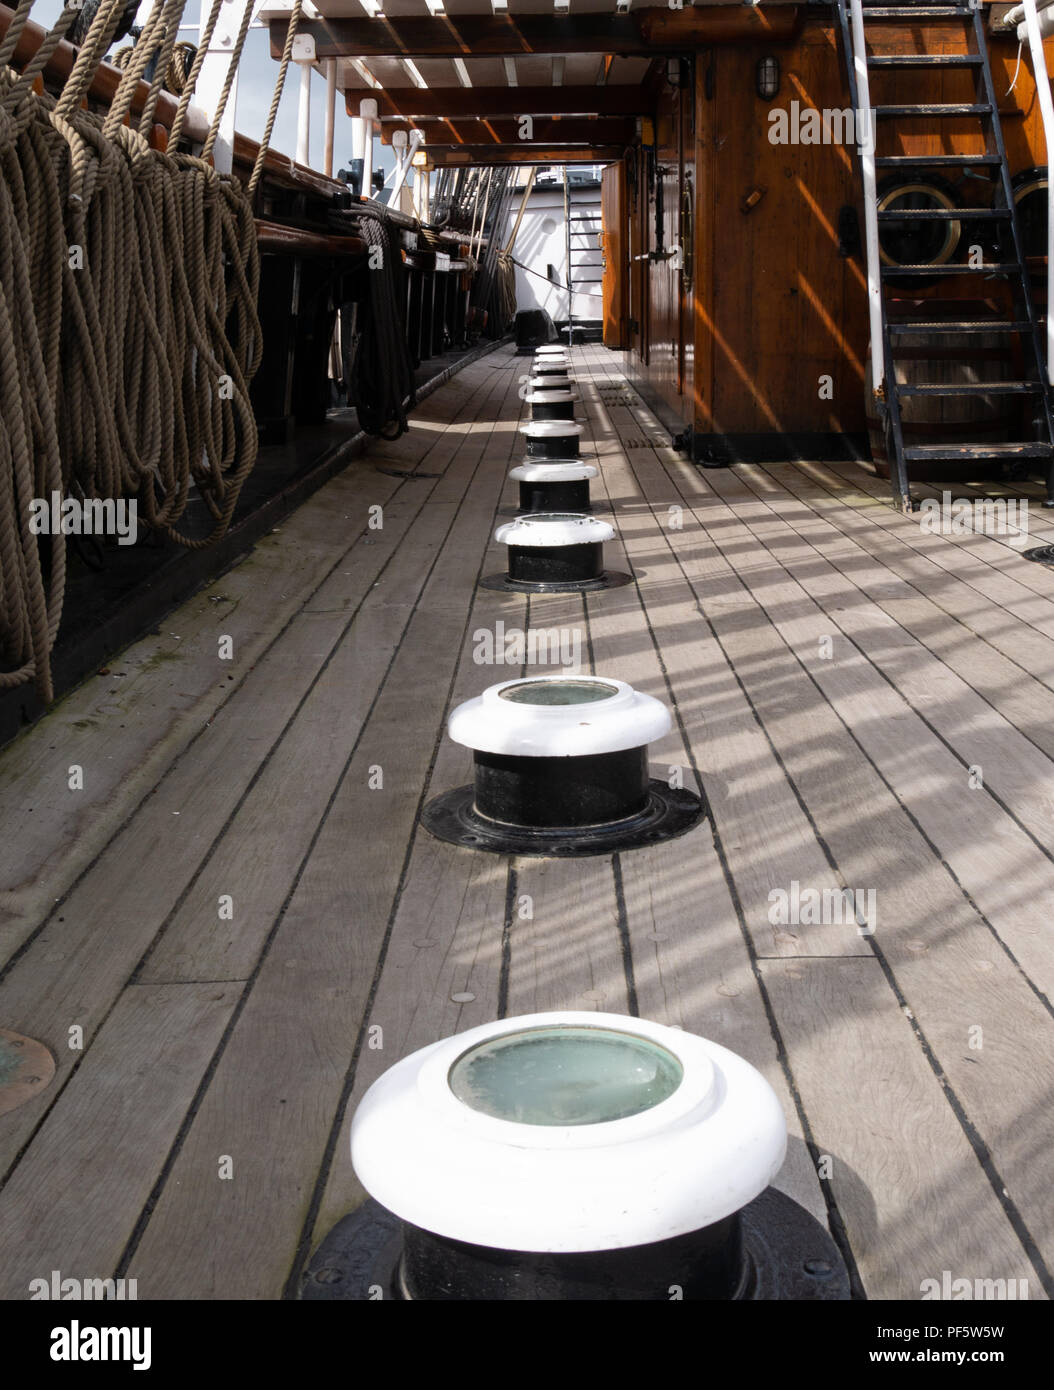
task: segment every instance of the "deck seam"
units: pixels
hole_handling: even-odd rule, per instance
[[[297,1297],[302,1270],[310,1254],[316,1224],[330,1176],[334,1157],[344,1126],[347,1107],[354,1089],[359,1062],[366,1037],[420,826],[420,813],[428,794],[438,752],[444,736],[447,715],[457,679],[460,662],[456,662],[451,673],[441,719],[424,776],[394,895],[378,950],[377,958],[350,1061],[345,1074],[333,1120],[309,1200],[300,1237],[293,1252],[287,1277],[281,1294],[282,1300],[293,1300]],[[462,650],[472,621],[474,602],[469,602],[462,630]],[[489,560],[484,547],[476,574],[477,585]],[[472,473],[473,480],[485,463],[486,446],[484,445]],[[502,401],[507,401],[516,384],[511,373]],[[499,492],[491,522],[492,527],[502,503]],[[437,552],[435,564],[442,553],[441,547]],[[491,429],[491,438],[498,431]]]
[[[1013,1200],[1009,1197],[1001,1175],[995,1165],[987,1145],[967,1114],[963,1105],[944,1073],[934,1051],[911,1011],[907,1018],[921,1051],[932,1071],[948,1104],[971,1148],[1006,1218],[1018,1237],[1040,1280],[1049,1297],[1054,1297],[1054,1280],[1041,1254],[1028,1226]],[[743,686],[738,675],[725,652],[726,659],[740,689],[761,729],[772,752],[784,773],[803,811],[807,818],[815,836],[836,875],[840,880],[842,876],[836,864],[831,859],[829,846],[819,831],[812,816],[803,800],[796,784],[788,772],[778,751],[774,746],[750,696]],[[877,942],[871,937],[868,944],[902,1013],[908,1011],[910,1007],[898,984],[895,976],[889,963]],[[673,476],[666,460],[660,460],[664,470],[691,511],[695,510],[681,491],[680,485]],[[814,1160],[819,1152],[813,1141],[804,1112],[801,1112],[801,1119]],[[696,601],[698,610],[709,628],[715,640],[724,652],[724,646],[702,608],[701,604]],[[767,1013],[770,1008],[770,1002],[762,979],[759,972],[755,971],[762,994],[765,1000]],[[1033,985],[1019,965],[1023,977],[1049,1010],[1051,1005]],[[757,958],[745,927],[745,918],[743,928],[752,962],[756,962]],[[854,1260],[850,1265],[851,1278],[854,1282],[854,1293],[858,1276]],[[846,728],[853,740],[860,747],[859,742],[835,709],[834,714]],[[990,927],[1000,944],[1004,945],[985,916],[979,912],[980,919]],[[714,828],[715,844],[720,838],[715,816],[710,819]],[[736,904],[737,916],[741,915],[741,907],[737,895],[734,899]],[[801,666],[801,661],[785,641],[784,644]],[[874,768],[873,763],[861,746],[861,751]],[[794,1088],[796,1105],[800,1103],[800,1097]],[[725,861],[719,847],[719,855],[724,869]],[[811,673],[803,666],[806,675],[813,681]],[[694,590],[686,574],[685,578],[694,595]],[[885,783],[885,779],[876,766],[875,770]],[[847,1259],[851,1259],[851,1251],[846,1250]],[[907,807],[903,807],[907,815],[912,816]],[[713,544],[719,548],[719,543],[711,538]],[[648,506],[654,516],[652,505],[648,501]],[[821,1184],[826,1199],[827,1195],[826,1188]],[[852,958],[856,960],[868,958],[865,956]],[[1013,954],[1004,946],[1013,961]],[[773,564],[780,563],[773,557]],[[778,629],[774,629],[783,641]],[[730,880],[730,889],[735,892]],[[841,1244],[838,1234],[835,1239]],[[823,692],[816,686],[822,697]],[[940,861],[944,866],[944,860],[940,857]],[[778,1032],[773,1036],[779,1037]],[[781,1047],[781,1052],[786,1055]]]
[[[901,808],[939,863],[959,888],[966,900],[1020,974],[1032,992],[1050,1016],[1054,1018],[1054,1003],[1032,979],[1024,969],[1009,945],[1001,936],[998,929],[981,908],[923,827],[915,814],[892,785],[846,721],[830,702],[809,668],[786,640],[760,600],[755,600],[766,616],[788,652],[797,663],[859,750],[863,757]],[[968,769],[970,765],[923,713],[872,660],[849,633],[842,628],[837,619],[823,603],[807,595],[812,603],[831,621],[872,672],[876,675],[905,702],[917,717],[960,765]],[[996,793],[986,784],[983,789],[991,799],[1039,850],[1045,859],[1054,862],[1054,856]],[[763,537],[758,536],[748,521],[740,518],[740,523],[753,534],[759,546],[763,547],[772,564],[788,575],[792,583],[799,584],[778,558],[768,548]],[[823,558],[821,552],[796,531],[795,536],[809,545],[813,552]],[[985,704],[995,712],[1004,723],[1008,723],[1003,715],[986,700]],[[720,550],[720,541],[712,542]],[[1008,725],[1019,733],[1023,733],[1013,725]],[[975,691],[979,698],[984,699],[980,691]],[[931,653],[938,661],[940,654]],[[852,584],[853,580],[846,578],[846,582]],[[1042,749],[1036,749],[1047,758]]]
[[[693,775],[707,807],[707,815],[714,847],[769,1026],[777,1060],[797,1112],[804,1142],[809,1152],[814,1170],[818,1170],[821,1150],[815,1139],[790,1062],[789,1056],[763,976],[738,890],[724,847],[716,815],[706,796],[705,786],[650,616],[640,588],[640,581],[634,572],[634,583],[643,616],[667,690]],[[820,1181],[819,1187],[826,1207],[830,1231],[846,1262],[853,1299],[866,1299],[866,1293],[841,1211],[828,1182]],[[770,746],[771,742],[708,617],[703,613],[692,585],[655,514],[654,508],[637,476],[633,461],[624,450],[627,465],[640,488],[641,497],[678,565],[693,602],[723,653],[730,670]],[[652,414],[628,378],[626,384],[641,403],[644,413]],[[836,866],[834,871],[838,881],[844,881]],[[829,848],[824,844],[823,849],[830,863]],[[676,491],[688,505],[678,484]],[[798,794],[795,784],[788,779],[793,791]],[[813,819],[803,806],[811,826]],[[850,959],[867,959],[867,955]]]
[[[265,938],[248,982],[233,1010],[231,1016],[174,1139],[157,1180],[123,1250],[114,1277],[122,1277],[134,1258],[154,1208],[163,1191],[226,1049],[283,922],[286,911],[295,893],[337,797],[401,647],[401,641],[395,647],[364,717],[353,746],[350,750],[275,919]],[[439,545],[422,579],[407,625],[418,607],[429,580],[443,554],[444,546]],[[356,1042],[355,1056],[357,1060],[368,1020],[367,1013]],[[464,493],[469,490],[480,466],[478,460],[466,482]],[[445,532],[444,545],[457,521],[456,509]],[[486,386],[480,385],[480,410],[489,398]],[[433,491],[431,487],[422,502],[422,509]],[[439,434],[431,447],[437,446],[445,430]],[[342,640],[350,627],[350,623],[343,631]],[[332,1152],[328,1149],[326,1155],[331,1161]]]

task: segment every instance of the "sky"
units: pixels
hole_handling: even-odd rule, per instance
[[[271,58],[267,29],[250,29],[240,63],[237,96],[236,127],[241,134],[258,141],[263,132],[278,72],[278,62]],[[271,141],[272,148],[291,157],[295,156],[299,83],[299,71],[290,64]],[[322,168],[325,110],[325,82],[317,71],[312,80],[310,164],[317,169]],[[344,109],[342,94],[338,91],[335,122],[334,171],[349,164],[351,156],[351,125]],[[52,25],[62,9],[62,0],[35,0],[30,19],[46,28]],[[390,170],[393,162],[388,147],[382,148],[378,139],[374,148],[374,166]],[[199,17],[199,0],[187,0],[186,18],[195,24]],[[136,22],[143,25],[150,12],[152,0],[144,0]],[[195,43],[197,33],[189,29],[180,31],[179,38]]]

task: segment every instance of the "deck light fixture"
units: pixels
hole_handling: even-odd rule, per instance
[[[771,101],[779,94],[781,73],[779,59],[774,55],[767,55],[758,60],[755,73],[757,94],[762,100]]]
[[[541,856],[578,856],[632,849],[684,833],[702,817],[704,807],[696,794],[648,777],[647,746],[670,730],[671,718],[665,705],[616,679],[599,676],[556,674],[506,681],[459,705],[450,716],[447,732],[453,740],[474,750],[474,783],[440,795],[424,806],[421,823],[436,837],[478,850]]]
[[[665,74],[667,83],[676,90],[688,86],[688,76],[690,69],[687,60],[679,56],[671,56],[666,59]]]
[[[539,458],[567,460],[580,458],[580,438],[584,431],[584,426],[572,420],[534,420],[519,427],[526,437],[528,459]]]
[[[330,1232],[308,1270],[304,1297],[357,1299],[380,1296],[400,1300],[562,1300],[669,1301],[675,1287],[684,1300],[846,1299],[849,1285],[836,1248],[819,1221],[770,1186],[786,1151],[786,1124],[778,1098],[761,1074],[733,1051],[683,1030],[618,1014],[566,1010],[490,1022],[427,1046],[395,1064],[368,1089],[352,1120],[350,1147],[355,1174],[372,1198]]]
[[[510,470],[509,477],[519,485],[518,514],[548,513],[565,511],[588,514],[591,510],[590,491],[590,480],[598,476],[598,470],[595,465],[576,459],[546,461],[528,458]]]
[[[533,375],[526,379],[526,393],[544,392],[556,390],[563,391],[570,391],[573,387],[573,382],[571,378],[565,375],[553,373],[543,375]]]
[[[603,544],[616,536],[612,525],[587,514],[543,512],[534,512],[498,527],[494,539],[508,547],[507,573],[484,578],[480,583],[485,587],[507,592],[581,592],[620,586],[630,582],[630,575],[605,571],[603,561]]]
[[[532,416],[535,421],[558,420],[572,421],[574,417],[574,406],[578,396],[570,387],[545,389],[529,389],[524,398],[532,409]]]

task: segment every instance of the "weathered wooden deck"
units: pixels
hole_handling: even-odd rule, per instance
[[[479,576],[504,568],[492,535],[497,511],[515,500],[506,469],[521,454],[519,360],[506,348],[474,363],[415,412],[411,434],[355,461],[264,543],[0,755],[2,898],[0,1023],[46,1041],[58,1060],[57,1078],[38,1099],[0,1118],[0,1294],[20,1299],[34,1277],[136,1277],[140,1298],[272,1299],[295,1294],[302,1265],[330,1226],[361,1198],[347,1155],[348,1120],[363,1089],[407,1051],[496,1016],[565,1006],[641,1014],[703,1033],[749,1057],[779,1090],[794,1137],[781,1185],[834,1225],[870,1298],[918,1298],[924,1278],[1027,1278],[1030,1298],[1049,1296],[1054,1244],[1049,1156],[1054,1148],[1054,866],[1054,574],[993,537],[930,535],[886,506],[886,487],[855,466],[784,465],[700,473],[671,450],[609,353],[576,347],[577,372],[620,538],[607,560],[638,583],[587,597],[522,598],[476,588]],[[684,838],[610,859],[512,861],[439,843],[416,825],[424,799],[469,779],[470,755],[443,736],[451,704],[519,671],[475,664],[473,634],[497,623],[579,631],[586,667],[626,679],[675,708],[675,730],[651,758],[701,780],[714,817]],[[878,925],[771,923],[771,893],[805,888],[875,890]]]

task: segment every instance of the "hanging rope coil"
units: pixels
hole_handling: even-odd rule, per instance
[[[349,400],[355,407],[362,430],[392,440],[408,430],[407,409],[415,403],[413,367],[407,342],[405,318],[406,289],[399,230],[387,220],[382,210],[364,204],[356,206],[353,214],[358,233],[367,244],[366,296],[359,300],[358,331],[360,335],[349,376]],[[341,219],[334,219],[346,231],[347,224]]]
[[[158,0],[134,48],[122,60],[123,75],[108,111],[101,117],[81,108],[102,56],[127,14],[128,0],[100,0],[60,96],[33,94],[31,85],[82,8],[70,4],[22,74],[9,66],[33,0],[21,0],[0,53],[0,689],[34,679],[44,701],[51,701],[50,653],[61,620],[65,575],[65,536],[35,533],[33,504],[43,498],[135,500],[139,521],[190,548],[204,547],[223,536],[257,452],[257,429],[247,393],[263,352],[258,314],[259,258],[249,190],[208,163],[251,17],[252,0],[247,0],[225,88],[202,157],[152,149],[149,140],[158,98],[178,59],[182,96],[169,148],[174,151],[222,0],[216,0],[198,52],[175,41],[186,0]],[[212,524],[204,536],[179,527],[194,488]],[[153,61],[151,88],[136,129],[127,123],[139,81]],[[265,140],[253,176],[262,174]]]

